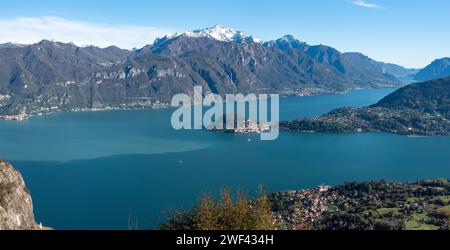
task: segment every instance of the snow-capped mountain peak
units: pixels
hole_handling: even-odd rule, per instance
[[[158,39],[154,42],[157,43],[162,40],[167,40],[182,36],[185,36],[195,38],[200,38],[205,37],[225,42],[251,42],[249,41],[260,43],[261,41],[252,37],[253,36],[248,36],[245,32],[239,31],[219,25],[214,26],[209,28],[202,29],[183,32],[170,35],[170,34],[161,39]]]

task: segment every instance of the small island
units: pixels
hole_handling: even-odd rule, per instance
[[[262,133],[271,131],[273,125],[275,124],[268,122],[263,122],[253,121],[250,119],[245,118],[235,113],[230,113],[221,117],[215,122],[206,127],[207,130],[220,132],[241,134],[246,133]],[[230,122],[230,124],[226,123]]]

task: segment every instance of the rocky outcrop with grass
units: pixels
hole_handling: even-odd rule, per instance
[[[0,159],[0,230],[32,230],[41,228],[35,223],[35,220],[33,210],[32,200],[21,174],[8,163]]]

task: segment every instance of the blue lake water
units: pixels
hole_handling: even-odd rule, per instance
[[[450,178],[450,137],[408,137],[382,133],[338,134],[282,133],[277,141],[260,141],[257,134],[245,134],[239,135],[201,131],[174,131],[170,125],[171,109],[99,112],[62,113],[41,117],[34,117],[24,122],[0,121],[0,157],[7,159],[22,173],[31,192],[37,221],[58,229],[128,229],[129,218],[137,219],[140,228],[152,228],[164,220],[164,213],[173,208],[188,207],[204,192],[217,190],[222,187],[241,188],[255,191],[258,185],[262,184],[271,191],[297,189],[317,186],[323,183],[333,185],[348,181],[385,179],[395,181],[413,181],[421,179],[441,177]],[[374,103],[395,89],[389,89],[355,91],[345,94],[281,98],[280,103],[280,119],[292,119],[300,117],[319,115],[337,107],[348,106],[360,107]]]

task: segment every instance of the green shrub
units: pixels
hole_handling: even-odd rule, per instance
[[[275,229],[272,217],[271,205],[266,195],[262,193],[257,197],[250,200],[247,193],[241,192],[237,192],[234,198],[228,189],[223,189],[220,194],[220,199],[216,200],[212,194],[207,194],[202,196],[197,204],[189,211],[174,211],[172,215],[165,224],[161,225],[161,229],[166,230],[271,230]]]

